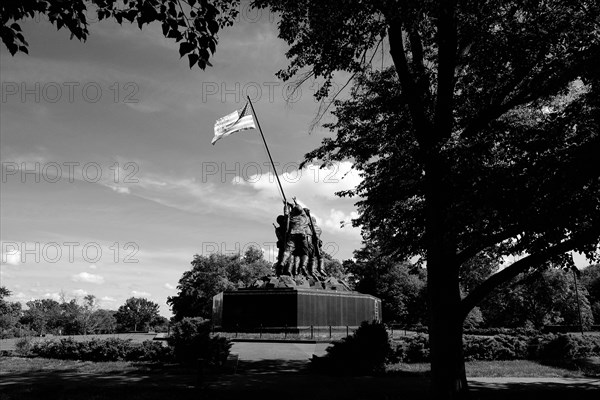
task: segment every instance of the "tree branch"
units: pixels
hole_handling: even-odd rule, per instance
[[[457,46],[457,36],[455,10],[456,8],[456,0],[448,0],[440,2],[437,37],[438,47],[438,60],[437,91],[434,122],[435,135],[437,140],[450,136],[453,124],[453,103]]]
[[[416,132],[417,139],[421,142],[426,140],[431,127],[431,122],[426,118],[424,99],[420,96],[414,79],[409,70],[403,42],[402,31],[402,26],[399,20],[389,22],[388,32],[390,48],[390,53],[401,84],[403,95],[406,100]]]
[[[577,64],[563,69],[563,73],[559,74],[552,79],[546,79],[543,84],[533,85],[532,82],[540,81],[540,78],[546,78],[547,72],[544,68],[544,75],[534,75],[530,79],[526,79],[529,72],[535,69],[537,64],[533,65],[527,72],[522,71],[522,74],[516,74],[514,79],[506,86],[504,91],[498,97],[498,101],[490,104],[478,113],[464,129],[461,136],[465,138],[470,138],[493,121],[515,107],[537,99],[546,94],[549,89],[559,84],[576,78],[587,65],[592,65],[600,60],[598,45],[589,49],[586,55],[582,56]],[[513,97],[508,101],[502,102],[512,91],[518,90],[520,85],[521,87]],[[566,60],[565,64],[569,64],[572,60]]]
[[[457,266],[459,266],[477,254],[481,251],[495,244],[511,238],[524,230],[516,225],[511,229],[507,229],[501,232],[483,237],[478,243],[467,247],[457,253],[454,259]]]
[[[463,299],[461,301],[461,308],[459,314],[462,318],[466,317],[470,311],[474,307],[496,288],[512,279],[522,272],[533,266],[539,265],[552,257],[566,252],[571,250],[578,244],[586,241],[600,234],[600,227],[595,227],[577,236],[562,242],[554,246],[519,260],[506,268],[491,276]]]

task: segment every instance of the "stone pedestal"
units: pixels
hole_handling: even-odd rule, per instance
[[[312,326],[353,327],[359,326],[362,321],[381,321],[381,300],[373,296],[356,292],[298,287],[282,287],[258,289],[253,288],[225,291],[213,297],[213,321],[216,327],[226,330],[255,330],[261,328],[303,328]]]

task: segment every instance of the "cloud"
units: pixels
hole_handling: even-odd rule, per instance
[[[48,292],[41,296],[42,298],[46,298],[51,299],[56,301],[60,301],[61,299],[61,297],[59,293],[54,292],[50,293]]]
[[[21,264],[21,253],[18,249],[18,244],[15,242],[2,242],[2,246],[1,261],[2,264],[14,265],[15,266]]]
[[[311,164],[300,170],[296,169],[283,167],[284,172],[278,176],[290,202],[290,195],[297,196],[297,202],[311,210],[311,215],[315,217],[319,226],[325,231],[335,234],[341,234],[359,240],[360,236],[360,228],[352,227],[351,220],[359,216],[353,204],[354,200],[343,199],[335,195],[336,192],[344,191],[353,189],[363,181],[358,171],[354,170],[350,162],[340,162],[326,168],[321,169],[316,165]],[[254,200],[242,203],[247,205],[256,202],[264,209],[264,204],[278,195],[273,191],[277,184],[274,174],[270,172],[266,174],[246,176],[238,176],[232,180],[232,184],[244,187],[250,187],[257,191],[253,194]]]
[[[331,200],[340,200],[334,193],[341,191],[353,189],[363,180],[358,171],[353,169],[351,162],[340,162],[321,169],[318,165],[310,164],[298,170],[298,164],[289,163],[282,166],[283,173],[278,176],[286,193],[300,196],[305,199],[319,197]],[[265,172],[261,171],[256,174],[243,174],[232,179],[233,184],[252,187],[257,190],[263,195],[272,195],[277,184],[275,176],[270,170]],[[249,168],[243,168],[242,171],[253,171]],[[290,193],[293,188],[294,194]]]
[[[359,215],[355,210],[347,214],[340,210],[331,209],[328,216],[324,219],[317,218],[317,224],[321,226],[323,230],[326,230],[333,233],[341,233],[356,236],[356,235],[360,236],[360,228],[352,226],[352,219],[356,219]]]
[[[177,288],[173,285],[169,283],[165,283],[164,286],[167,289],[172,290]]]
[[[104,279],[102,276],[89,273],[85,272],[81,272],[81,273],[72,276],[72,280],[76,282],[85,282],[89,283],[100,284],[104,283]]]
[[[278,249],[274,247],[270,247],[267,249],[262,248],[263,254],[263,258],[272,263],[276,262],[277,261],[278,253]]]
[[[9,298],[17,301],[23,301],[29,298],[22,292],[17,292],[19,293],[13,294]]]
[[[88,295],[89,293],[86,291],[82,289],[74,289],[76,290],[72,290],[72,294],[77,297],[84,297]]]
[[[137,297],[145,297],[143,298],[151,297],[151,295],[149,292],[133,290],[132,289],[131,294],[132,296]]]
[[[130,194],[131,192],[129,188],[128,187],[111,185],[107,184],[106,186],[120,194]]]

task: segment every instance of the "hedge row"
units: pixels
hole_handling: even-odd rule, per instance
[[[77,341],[70,337],[57,340],[48,340],[35,342],[28,346],[25,343],[18,347],[27,352],[30,356],[69,360],[98,361],[118,361],[122,360],[131,361],[150,361],[154,362],[167,361],[172,359],[173,353],[171,348],[163,346],[162,343],[149,340],[139,343],[133,343],[129,340],[117,338],[97,339],[93,339],[85,341]]]
[[[566,334],[546,334],[534,336],[517,336],[500,334],[495,336],[479,336],[465,335],[463,342],[465,361],[480,360],[504,360],[527,359],[533,360],[540,359],[552,360],[563,359],[574,359],[593,356],[600,356],[600,336],[577,336]],[[414,336],[401,338],[397,343],[394,354],[394,358],[402,362],[429,362],[429,340],[427,335],[419,334]]]
[[[168,340],[168,346],[164,346],[161,342],[149,340],[139,343],[134,343],[129,340],[115,338],[99,339],[95,338],[84,341],[76,341],[71,337],[33,342],[30,338],[22,338],[16,342],[16,352],[21,355],[28,356],[70,360],[97,361],[126,361],[177,362],[187,364],[196,363],[200,357],[207,365],[222,366],[227,359],[232,344],[228,339],[218,336],[212,337],[210,333],[210,326],[209,321],[199,318],[186,318],[173,325],[172,333]]]

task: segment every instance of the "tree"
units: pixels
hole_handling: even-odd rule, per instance
[[[166,317],[160,316],[159,316],[155,318],[150,322],[150,329],[156,332],[167,332],[169,329],[169,321]]]
[[[67,300],[66,296],[63,292],[60,305],[60,315],[57,324],[59,327],[60,333],[67,335],[75,335],[84,334],[84,330],[82,326],[81,316],[82,312],[82,308],[80,304],[78,304],[77,299],[73,299]]]
[[[202,70],[210,64],[209,59],[216,49],[218,31],[225,26],[231,26],[238,13],[239,0],[147,0],[143,1],[125,0],[121,1],[113,0],[77,0],[69,1],[30,0],[15,2],[3,2],[0,6],[0,38],[13,56],[18,52],[28,53],[28,45],[19,22],[25,19],[42,15],[59,30],[64,27],[77,39],[85,41],[89,34],[88,28],[89,24],[88,16],[96,17],[99,21],[110,18],[121,24],[124,20],[138,25],[140,29],[146,24],[157,22],[161,24],[164,36],[173,39],[180,44],[179,51],[181,57],[187,54],[190,68],[197,64]]]
[[[324,270],[326,275],[337,279],[346,280],[347,278],[348,272],[344,266],[343,263],[338,260],[333,258],[329,253],[323,252],[322,256],[324,260]]]
[[[350,0],[339,2],[256,0],[257,6],[280,12],[279,35],[291,46],[287,54],[291,64],[278,75],[287,80],[308,68],[301,81],[313,76],[326,78],[318,99],[328,95],[333,73],[340,70],[352,73],[355,81],[351,100],[334,103],[337,122],[328,126],[338,133],[336,139],[325,139],[321,147],[307,155],[306,160],[320,159],[326,162],[351,159],[365,180],[355,189],[341,194],[360,196],[358,221],[366,240],[373,241],[386,253],[402,259],[420,255],[427,263],[432,380],[438,399],[460,397],[468,392],[462,349],[462,328],[465,317],[491,291],[525,271],[549,263],[573,264],[568,251],[578,250],[592,259],[599,259],[600,213],[598,172],[593,161],[600,151],[599,121],[600,82],[597,64],[600,60],[599,3],[589,0],[577,2],[455,1],[374,1]],[[523,257],[484,281],[462,298],[459,277],[461,265],[485,251],[501,256],[518,255]],[[385,35],[394,68],[369,74],[370,62]]]
[[[61,325],[61,308],[59,303],[52,299],[36,299],[26,303],[28,309],[24,311],[21,321],[24,325],[29,325],[30,329],[34,330],[40,335],[57,332]]]
[[[114,333],[117,327],[117,322],[115,316],[116,312],[112,310],[100,309],[96,309],[92,314],[91,318],[93,321],[94,333]]]
[[[272,270],[270,263],[263,258],[262,250],[250,247],[243,256],[237,255],[226,255],[214,253],[207,256],[195,255],[191,263],[192,269],[185,272],[179,281],[177,295],[169,297],[167,301],[173,312],[175,321],[179,321],[185,317],[201,317],[210,319],[212,315],[212,300],[213,296],[225,290],[229,290],[250,285],[258,279],[271,274]]]
[[[579,300],[576,295],[574,281],[571,272],[559,269],[550,268],[545,270],[535,270],[528,273],[520,274],[512,285],[507,285],[483,301],[481,309],[488,325],[494,327],[507,327],[516,328],[521,327],[541,329],[546,325],[574,325],[579,326],[579,309],[581,309],[583,324],[587,329],[592,323],[593,317],[586,290],[582,285],[578,285],[579,293]]]
[[[159,306],[158,304],[144,298],[130,297],[132,298],[127,299],[123,305],[121,305],[114,316],[119,326],[119,329],[123,331],[128,330],[138,331],[138,328],[147,328],[150,323],[159,316]]]
[[[600,264],[594,264],[596,265],[591,265],[584,269],[581,275],[581,283],[586,289],[589,295],[589,300],[591,304],[591,307],[595,324],[600,324]]]
[[[14,330],[22,314],[22,310],[21,303],[17,302],[9,302],[3,298],[11,296],[12,292],[3,286],[0,286],[0,338],[8,331],[8,336],[11,337],[14,335]]]
[[[424,269],[406,262],[397,262],[386,256],[357,252],[358,258],[356,262],[348,261],[344,263],[352,277],[354,289],[362,293],[374,295],[382,300],[383,322],[402,324],[406,326],[427,323],[426,290],[426,274]],[[369,258],[363,259],[364,255]]]
[[[98,309],[98,299],[94,295],[88,294],[84,298],[80,307],[80,311],[77,317],[78,322],[81,328],[81,333],[85,335],[86,334],[94,332],[98,329],[98,324],[99,320],[95,318],[95,313]]]

